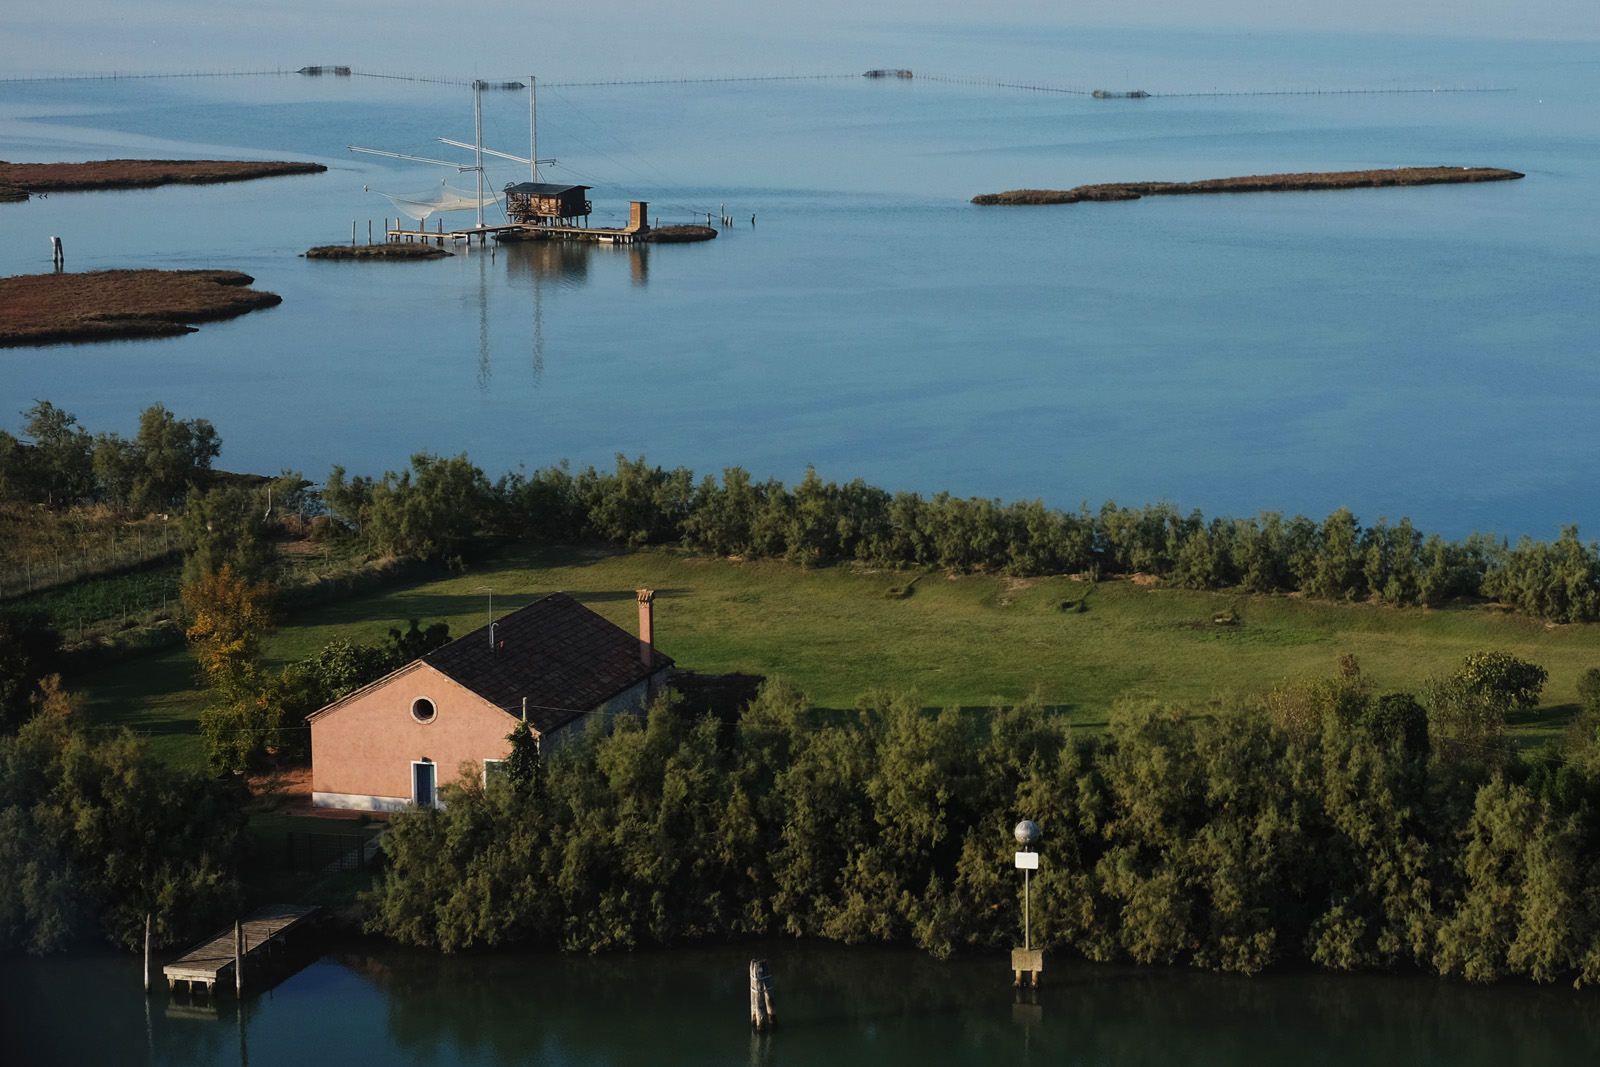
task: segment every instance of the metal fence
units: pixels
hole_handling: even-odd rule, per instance
[[[368,869],[366,854],[367,836],[360,834],[335,834],[288,831],[286,835],[286,867],[292,872],[331,873],[345,871],[364,871]]]

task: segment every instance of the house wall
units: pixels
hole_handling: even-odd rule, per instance
[[[641,716],[647,711],[651,696],[666,692],[667,671],[657,671],[647,682],[639,683],[606,703],[601,710],[605,717],[607,733],[612,722],[618,714],[631,714]],[[560,728],[541,736],[540,741],[541,752],[549,753],[554,746],[562,744],[580,735],[593,716],[585,715]]]
[[[416,666],[314,720],[311,725],[313,803],[319,806],[394,811],[411,803],[413,761],[429,760],[437,766],[436,781],[439,787],[458,779],[462,762],[474,764],[471,774],[481,775],[483,758],[505,758],[511,748],[506,738],[518,720],[420,661]],[[412,704],[419,696],[432,700],[436,712],[432,722],[420,723],[412,717]]]

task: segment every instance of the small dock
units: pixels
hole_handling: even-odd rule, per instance
[[[465,228],[448,231],[409,230],[397,227],[385,230],[385,237],[392,242],[435,242],[442,246],[446,240],[471,242],[475,237],[481,245],[488,237],[499,241],[503,235],[512,240],[558,239],[591,241],[601,243],[631,244],[641,239],[646,231],[629,228],[595,228],[560,225],[513,224]]]
[[[234,971],[236,960],[260,959],[292,930],[307,922],[319,909],[313,906],[276,904],[263,907],[239,923],[209,938],[163,968],[170,989],[176,989],[179,982],[187,982],[192,992],[202,983],[209,994],[224,973]],[[235,974],[235,988],[241,988],[239,976]]]
[[[464,228],[464,229],[429,231],[425,229],[408,230],[401,228],[398,224],[393,228],[387,228],[385,234],[388,241],[436,241],[441,246],[447,238],[452,241],[465,240],[469,242],[476,238],[482,244],[490,237],[507,231],[523,229],[521,225],[515,224]]]

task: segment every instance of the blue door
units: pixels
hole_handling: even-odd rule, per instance
[[[419,807],[434,807],[434,802],[436,765],[430,762],[413,762],[413,803]]]

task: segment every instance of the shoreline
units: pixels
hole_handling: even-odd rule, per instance
[[[1129,182],[1082,185],[1067,190],[1021,189],[972,197],[971,203],[979,205],[1022,206],[1136,200],[1144,196],[1287,191],[1320,191],[1359,188],[1378,188],[1516,180],[1525,177],[1523,173],[1501,168],[1477,167],[1407,167],[1380,170],[1294,173],[1232,177],[1188,182]]]

